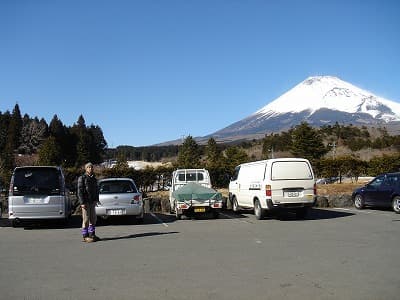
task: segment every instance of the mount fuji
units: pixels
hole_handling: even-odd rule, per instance
[[[333,76],[315,76],[306,79],[284,94],[249,116],[207,136],[216,138],[218,140],[235,140],[243,138],[262,136],[269,133],[287,130],[305,121],[312,126],[318,127],[323,125],[347,124],[371,126],[393,124],[399,124],[400,118],[400,104],[380,97]]]

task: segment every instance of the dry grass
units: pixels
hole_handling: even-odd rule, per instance
[[[332,184],[329,184],[317,185],[317,195],[321,196],[325,196],[341,194],[351,194],[354,189],[360,187],[364,185],[364,183],[336,183]]]

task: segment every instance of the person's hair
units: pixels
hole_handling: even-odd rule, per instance
[[[92,168],[93,166],[94,165],[90,162],[89,162],[85,164],[85,169],[91,166]]]

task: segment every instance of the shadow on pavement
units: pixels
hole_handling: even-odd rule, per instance
[[[339,211],[324,209],[312,208],[309,212],[305,218],[301,219],[297,218],[295,213],[287,212],[282,212],[277,215],[277,218],[280,220],[289,221],[294,220],[298,221],[299,220],[305,220],[303,221],[312,220],[318,220],[329,219],[342,218],[352,216],[356,214],[349,212]]]
[[[156,236],[163,235],[176,234],[180,232],[174,231],[171,232],[154,232],[142,233],[134,234],[123,236],[117,237],[103,238],[102,237],[100,241],[97,242],[109,241],[125,239],[130,239],[144,237]]]

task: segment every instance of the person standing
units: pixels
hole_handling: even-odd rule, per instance
[[[78,178],[78,198],[79,202],[82,212],[82,233],[84,242],[94,242],[100,240],[100,238],[96,236],[95,232],[96,222],[97,218],[95,208],[99,200],[99,194],[97,180],[95,176],[93,168],[93,164],[89,162],[85,166],[85,173]]]

